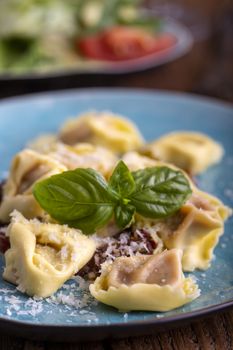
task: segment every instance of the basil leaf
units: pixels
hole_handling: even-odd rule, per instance
[[[135,189],[135,182],[133,177],[131,173],[126,165],[123,161],[120,161],[117,165],[109,181],[109,187],[115,191],[117,193],[118,193],[121,198],[125,198],[132,193]]]
[[[129,204],[125,205],[120,205],[116,206],[114,212],[117,225],[120,229],[123,229],[129,226],[133,219],[133,217],[135,213],[135,207]]]
[[[62,223],[66,223],[73,227],[84,228],[86,233],[94,232],[98,228],[104,226],[109,220],[113,214],[115,205],[118,198],[115,193],[108,188],[108,185],[104,178],[99,173],[92,169],[76,169],[76,170],[64,172],[37,183],[34,187],[33,193],[42,208],[48,212],[52,217]]]
[[[66,224],[70,227],[72,227],[80,229],[83,233],[87,234],[91,234],[95,232],[97,229],[101,228],[109,222],[113,215],[113,207],[109,206],[105,206],[105,207],[101,206],[100,208],[99,206],[95,212],[91,212],[90,215],[86,216],[79,220],[72,221],[64,221],[60,220],[60,223]]]
[[[167,167],[153,167],[137,171],[132,173],[136,186],[136,191],[129,196],[130,202],[136,208],[136,212],[145,217],[154,218],[164,218],[176,212],[185,202],[191,194],[191,189],[188,181],[181,171],[177,171]]]
[[[33,192],[36,199],[44,210],[61,223],[80,229],[86,234],[93,233],[99,228],[104,227],[114,214],[117,225],[122,229],[130,225],[136,212],[146,217],[153,218],[161,218],[169,216],[179,209],[188,198],[191,193],[191,189],[188,181],[181,171],[177,171],[167,167],[158,167],[148,168],[131,173],[124,162],[120,161],[113,173],[108,184],[102,175],[92,169],[77,169],[72,171],[68,171],[51,177],[35,184]]]

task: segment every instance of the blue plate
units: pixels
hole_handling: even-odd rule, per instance
[[[201,188],[219,197],[229,206],[233,206],[233,108],[229,105],[209,99],[182,94],[175,94],[160,92],[149,92],[137,90],[90,90],[84,90],[42,94],[33,96],[4,100],[0,105],[0,175],[4,177],[14,154],[24,147],[27,142],[41,133],[57,131],[60,124],[69,116],[74,116],[89,109],[108,110],[122,114],[130,118],[136,123],[147,140],[151,140],[165,133],[176,130],[192,130],[205,132],[224,145],[225,155],[222,162],[206,171],[199,179],[199,184]],[[201,291],[201,295],[198,299],[183,307],[166,313],[144,312],[134,312],[126,314],[119,313],[113,308],[96,303],[86,292],[79,294],[78,287],[80,281],[76,279],[69,281],[62,290],[58,292],[56,298],[50,298],[44,301],[31,299],[17,291],[15,287],[0,279],[0,327],[7,331],[21,336],[60,341],[69,341],[99,339],[109,336],[126,336],[135,334],[140,335],[173,326],[185,321],[233,306],[233,257],[232,253],[233,241],[233,220],[229,219],[226,224],[225,233],[215,251],[215,258],[209,270],[195,272]],[[74,295],[67,301],[66,295],[70,294]]]

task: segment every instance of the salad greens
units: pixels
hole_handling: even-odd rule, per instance
[[[139,0],[90,0],[82,1],[84,0],[79,0],[79,9],[77,12],[78,23],[83,35],[102,30],[108,27],[119,25],[123,25],[144,26],[152,30],[158,30],[160,25],[160,21],[156,18],[145,15],[140,11],[142,2],[144,1]]]
[[[109,27],[120,25],[135,26],[142,26],[149,30],[157,31],[160,27],[160,21],[156,18],[142,14],[142,0],[34,0],[0,0],[0,72],[20,72],[30,70],[74,65],[81,60],[76,51],[74,43],[76,39],[105,29]]]
[[[39,182],[34,186],[33,193],[40,206],[55,219],[62,224],[67,224],[71,227],[79,228],[86,234],[94,233],[98,229],[104,226],[114,217],[119,228],[123,229],[131,224],[134,218],[134,214],[138,213],[145,217],[156,219],[165,218],[171,215],[178,210],[187,200],[192,192],[188,180],[181,171],[174,170],[168,167],[154,167],[132,172],[128,169],[124,162],[120,161],[116,167],[108,184],[101,174],[92,169],[85,169],[79,168],[75,170],[64,172]]]

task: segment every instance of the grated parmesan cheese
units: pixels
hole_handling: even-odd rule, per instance
[[[103,265],[111,263],[117,258],[123,256],[131,257],[140,254],[153,254],[155,250],[161,248],[161,242],[153,228],[134,228],[132,227],[128,229],[115,236],[102,237],[94,234],[93,238],[96,244],[97,248],[95,253],[93,257],[85,267],[80,271],[79,270],[79,275],[84,276],[93,281],[103,270]]]
[[[91,311],[92,307],[99,303],[89,294],[89,283],[79,276],[75,276],[71,281],[63,286],[60,291],[52,296],[45,299],[38,297],[24,298],[24,296],[18,294],[19,288],[15,289],[1,288],[0,291],[1,294],[0,299],[2,299],[6,315],[13,318],[16,315],[26,317],[31,317],[36,318],[44,313],[49,314],[53,313],[54,310],[48,309],[49,305],[62,305],[58,312],[64,312],[62,306],[68,313],[69,317],[82,317],[83,320],[88,323],[94,322],[98,322],[95,312]],[[67,322],[72,322],[72,319],[67,319]],[[57,313],[57,308],[55,310]]]

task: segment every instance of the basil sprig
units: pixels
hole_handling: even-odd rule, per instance
[[[98,229],[106,225],[114,215],[116,223],[121,230],[130,225],[136,212],[145,217],[155,219],[168,217],[178,210],[186,201],[191,194],[191,189],[188,181],[182,172],[164,166],[160,167],[153,167],[131,172],[122,160],[116,167],[108,183],[106,181],[103,176],[93,169],[85,169],[79,168],[71,171],[67,171],[36,183],[33,190],[34,195],[41,207],[59,222],[80,229],[86,234],[94,233]]]

